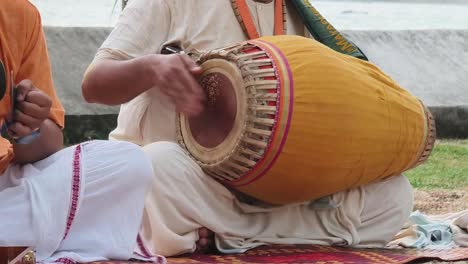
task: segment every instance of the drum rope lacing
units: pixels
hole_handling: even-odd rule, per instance
[[[229,61],[236,64],[245,82],[242,88],[246,90],[249,109],[245,109],[249,111],[247,120],[242,126],[241,132],[236,140],[238,148],[234,148],[225,155],[220,157],[214,161],[209,163],[204,162],[197,159],[188,151],[188,153],[205,171],[209,175],[223,181],[233,181],[237,180],[250,171],[263,156],[263,152],[267,149],[271,139],[272,132],[276,124],[275,119],[267,118],[268,115],[276,115],[277,110],[275,106],[268,106],[266,102],[273,101],[278,102],[279,98],[278,93],[268,93],[267,90],[278,90],[278,80],[261,80],[266,77],[272,77],[279,78],[276,74],[273,61],[260,58],[269,57],[267,52],[263,50],[250,53],[242,53],[242,51],[259,47],[247,42],[246,43],[234,45],[227,48],[209,51],[198,56],[198,64],[214,59],[221,59]],[[181,123],[179,119],[177,129],[178,141],[186,150],[187,148],[181,132]],[[272,66],[272,68],[264,69],[259,69],[260,66]]]

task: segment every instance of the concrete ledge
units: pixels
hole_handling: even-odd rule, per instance
[[[108,139],[109,134],[117,125],[117,114],[108,114],[106,115],[66,115],[65,119],[64,142],[66,145],[70,145],[75,144],[86,141],[96,139]]]
[[[108,134],[117,126],[117,114],[108,114],[106,115],[80,115],[82,116],[70,115],[66,115],[65,142],[67,144],[74,144],[93,139],[107,139]],[[464,139],[468,138],[468,106],[456,106],[452,107],[429,107],[436,121],[437,137],[440,139]]]
[[[107,114],[105,115],[67,115],[65,123],[66,123],[65,132],[64,130],[66,144],[74,144],[85,141],[95,139],[107,139],[108,134],[117,126],[117,114]],[[464,139],[468,138],[468,106],[454,106],[450,107],[428,107],[436,120],[437,137],[440,139]]]
[[[118,107],[111,107],[93,104],[87,104],[82,97],[81,88],[81,84],[84,73],[96,54],[97,50],[101,45],[109,34],[111,30],[110,28],[99,28],[45,27],[45,31],[52,68],[53,75],[58,97],[60,98],[66,111],[67,115],[93,115],[114,114],[118,113]]]
[[[428,106],[450,106],[468,105],[468,30],[419,30],[414,31],[345,31],[344,33],[364,51],[372,62],[378,66],[403,87],[418,97]]]
[[[347,31],[343,32],[363,50],[373,62],[404,87],[422,100],[432,111],[436,119],[439,138],[468,138],[468,30],[418,30],[414,31]],[[111,31],[111,28],[75,28],[45,27],[54,78],[58,95],[61,99],[67,113],[67,124],[66,135],[71,143],[94,138],[106,138],[109,131],[115,127],[118,108],[85,103],[81,94],[81,83],[84,72],[92,60],[96,51]]]
[[[466,106],[438,107],[430,107],[430,110],[434,116],[436,121],[437,137],[440,138],[456,138],[461,139],[468,138],[468,105]]]

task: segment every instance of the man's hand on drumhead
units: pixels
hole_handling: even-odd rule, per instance
[[[153,87],[159,89],[170,98],[175,105],[177,111],[181,112],[188,115],[196,115],[202,112],[205,99],[205,95],[203,90],[195,76],[201,73],[201,69],[189,56],[181,54],[175,54],[173,55],[156,55],[151,58],[150,68],[152,79]]]

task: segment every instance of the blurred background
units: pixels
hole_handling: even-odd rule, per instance
[[[320,0],[311,2],[337,29],[380,30],[425,29],[468,29],[468,0]],[[104,27],[114,25],[121,9],[121,0],[32,0],[42,13],[44,24],[51,26],[93,26]]]

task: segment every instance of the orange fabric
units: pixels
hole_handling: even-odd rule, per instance
[[[259,34],[256,28],[251,15],[249,9],[245,0],[236,0],[237,6],[239,10],[240,14],[241,17],[247,32],[249,39],[252,39],[259,38]]]
[[[285,34],[284,29],[284,15],[283,4],[283,0],[275,0],[275,15],[274,34],[277,35],[283,35]]]
[[[249,39],[256,39],[260,37],[260,35],[257,30],[252,18],[249,8],[245,0],[236,0],[237,7],[245,27],[247,35],[248,35]],[[275,16],[274,35],[284,35],[284,19],[283,0],[275,0]]]
[[[11,110],[10,97],[11,87],[10,72],[12,71],[14,75],[14,83],[16,84],[25,79],[29,79],[40,89],[49,95],[53,99],[53,104],[49,118],[55,122],[63,129],[64,123],[64,110],[56,95],[53,83],[50,63],[46,43],[39,12],[28,0],[15,0],[13,1],[2,1],[0,8],[0,58],[4,63],[7,73],[7,92],[0,102],[0,119],[2,123],[6,115]],[[4,171],[13,158],[13,153],[12,146],[8,140],[0,137],[0,173]]]

